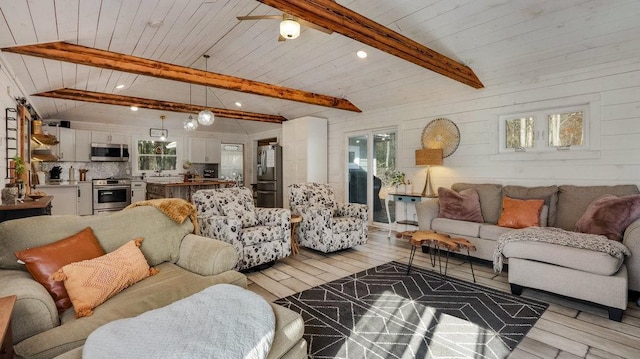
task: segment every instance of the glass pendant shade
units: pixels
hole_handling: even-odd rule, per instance
[[[196,121],[191,115],[183,122],[183,126],[186,131],[194,131],[197,129],[198,125],[198,121]]]
[[[280,34],[286,39],[293,39],[297,38],[300,34],[300,25],[297,21],[288,19],[281,21],[280,26]]]
[[[201,125],[206,126],[212,125],[214,123],[215,119],[214,115],[211,111],[207,110],[202,110],[198,115],[198,121]]]

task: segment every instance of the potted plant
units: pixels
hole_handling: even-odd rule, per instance
[[[26,170],[25,164],[23,160],[20,156],[16,155],[12,159],[14,163],[15,178],[15,182],[18,188],[18,196],[20,199],[24,197],[24,186],[23,175],[25,174]]]

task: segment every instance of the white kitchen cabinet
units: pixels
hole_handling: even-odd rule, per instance
[[[56,153],[58,160],[63,161],[76,161],[75,154],[75,138],[76,140],[75,130],[69,128],[63,127],[57,127],[56,131],[57,133],[57,138],[59,142],[56,146]]]
[[[92,131],[86,130],[75,130],[75,161],[89,162],[90,160],[91,149],[92,135]]]
[[[93,214],[93,210],[92,187],[92,182],[78,182],[77,205],[77,215],[89,215]]]
[[[129,144],[129,136],[125,134],[121,133],[108,132],[102,131],[91,131],[91,141],[95,143],[103,143],[112,144],[110,143],[119,144]]]
[[[46,186],[37,186],[37,190],[42,190],[48,195],[53,196],[52,203],[52,215],[76,215],[78,206],[78,186],[73,186],[61,185],[57,186],[53,185],[48,185]]]
[[[189,158],[192,163],[216,164],[220,163],[221,155],[221,141],[218,139],[190,138],[190,154]]]
[[[131,184],[131,202],[133,203],[139,201],[145,200],[146,198],[146,182],[144,181],[132,181]]]

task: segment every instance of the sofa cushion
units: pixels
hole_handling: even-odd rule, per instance
[[[52,274],[67,264],[95,258],[106,254],[95,237],[91,228],[88,227],[83,230],[73,235],[47,245],[26,249],[15,253],[16,257],[25,263],[25,267],[36,281],[44,286],[54,300],[57,308],[60,312],[73,306],[63,283],[49,278]]]
[[[153,274],[158,273],[155,269],[151,271],[139,247],[143,239],[139,238],[127,243],[118,249],[100,257],[66,265],[56,272],[52,277],[57,280],[64,280],[64,284],[78,317],[90,316],[95,308],[122,290]]]
[[[585,212],[576,224],[576,230],[580,232],[605,235],[608,239],[621,241],[625,229],[634,221],[640,217],[640,195],[632,195],[619,197],[612,195],[604,195],[594,200],[587,208]]]
[[[508,185],[503,187],[503,194],[511,198],[522,199],[543,199],[545,204],[548,208],[549,211],[547,220],[548,226],[554,226],[557,212],[558,192],[558,186],[529,187]]]
[[[439,203],[440,205],[439,213],[439,217],[458,220],[483,223],[484,221],[481,211],[479,197],[477,191],[473,188],[466,189],[458,192],[442,187],[438,188]]]
[[[591,202],[602,195],[609,194],[619,196],[623,196],[635,194],[639,194],[638,187],[634,185],[598,186],[583,186],[564,185],[559,186],[558,203],[555,224],[554,226],[560,228],[571,231],[575,230],[576,222],[584,213]]]
[[[510,198],[505,196],[503,200],[503,207],[501,216],[498,222],[498,226],[520,229],[540,225],[540,214],[545,200],[537,199],[523,200]]]
[[[477,190],[480,200],[482,215],[486,223],[497,224],[499,218],[501,213],[502,203],[502,185],[498,184],[482,184],[460,183],[455,183],[450,188],[457,192],[470,188],[474,188]]]
[[[484,239],[488,239],[497,241],[501,235],[514,229],[511,228],[498,226],[499,225],[487,224],[481,224],[479,231],[479,237]]]
[[[7,221],[0,223],[0,269],[26,270],[23,265],[17,263],[14,253],[25,248],[30,248],[45,245],[74,234],[87,227],[91,227],[102,248],[108,253],[113,251],[132,239],[140,237],[145,238],[141,249],[150,266],[154,266],[163,262],[168,261],[175,263],[178,259],[181,240],[195,228],[189,219],[179,225],[156,208],[149,206],[141,206],[116,212],[107,216],[39,216]],[[142,223],[151,223],[154,225],[139,225]]]
[[[480,228],[483,224],[475,222],[471,222],[465,221],[455,220],[444,218],[434,218],[431,224],[431,229],[437,232],[441,232],[454,234],[463,236],[474,237],[478,237],[479,235]]]
[[[623,263],[624,258],[618,258],[602,252],[548,243],[532,241],[513,241],[505,244],[503,251],[503,255],[508,258],[512,257],[537,261],[547,263],[591,273],[608,276],[617,273]]]

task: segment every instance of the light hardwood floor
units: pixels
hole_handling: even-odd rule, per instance
[[[631,301],[620,323],[608,320],[606,309],[601,307],[525,288],[523,296],[543,301],[551,305],[530,331],[527,336],[512,353],[511,358],[640,358],[640,309]],[[279,260],[273,267],[258,272],[248,273],[249,289],[259,294],[270,302],[310,288],[393,260],[407,263],[410,251],[410,246],[405,239],[387,238],[388,231],[376,228],[370,228],[368,244],[335,253],[326,254],[302,248],[300,254]],[[508,292],[509,287],[506,273],[495,274],[489,263],[473,262],[477,283],[489,287]],[[472,282],[469,266],[463,259],[451,258],[448,275]],[[415,265],[425,268],[431,268],[428,255],[418,251],[414,260]]]

